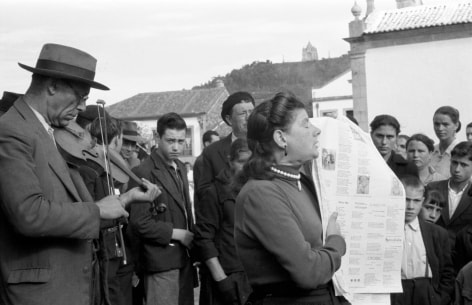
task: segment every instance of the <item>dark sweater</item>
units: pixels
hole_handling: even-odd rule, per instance
[[[302,175],[302,190],[300,191],[296,180],[288,178],[277,176],[272,180],[249,180],[244,186],[236,199],[235,220],[235,237],[238,253],[252,287],[282,283],[307,290],[314,289],[321,285],[329,282],[341,263],[341,256],[345,254],[346,245],[344,239],[337,235],[332,235],[327,238],[324,245],[322,241],[322,226],[318,204],[313,186],[306,177]]]

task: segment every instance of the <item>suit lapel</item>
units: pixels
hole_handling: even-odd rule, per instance
[[[31,130],[35,132],[45,153],[49,165],[51,169],[58,177],[76,201],[82,201],[70,176],[68,167],[63,158],[58,151],[51,138],[43,126],[39,121],[34,113],[26,103],[22,97],[20,100],[15,103],[15,106],[19,112],[31,126]]]
[[[193,222],[193,218],[190,198],[188,185],[189,185],[188,181],[187,172],[185,166],[180,162],[176,162],[179,169],[182,174],[182,177],[185,200],[183,203],[185,206],[187,217],[188,226],[192,228]]]
[[[436,259],[434,255],[435,251],[433,243],[433,238],[432,231],[428,229],[429,228],[425,226],[425,223],[421,220],[419,220],[419,225],[423,240],[423,241],[425,248],[427,260],[427,264],[426,268],[427,268],[429,264],[430,269],[431,267],[431,271],[434,275],[434,270],[436,270]]]
[[[449,214],[450,216],[449,207],[448,184],[448,180],[446,180],[438,184],[438,189],[441,194],[443,194],[443,195],[445,199],[445,203],[446,203],[442,210],[441,217],[446,225],[447,225],[450,223],[450,219]]]
[[[426,228],[424,223],[422,222],[424,221],[419,220],[419,225],[422,236],[426,251],[426,253],[428,257],[428,261],[432,261],[430,259],[430,253],[433,248],[432,242],[431,244],[432,238],[431,231]]]
[[[450,222],[452,222],[467,209],[471,206],[471,200],[469,195],[468,194],[469,190],[471,186],[470,181],[469,184],[465,190],[464,191],[456,209],[450,220]]]

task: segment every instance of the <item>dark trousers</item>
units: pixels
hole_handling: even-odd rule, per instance
[[[399,293],[391,294],[391,305],[439,305],[441,301],[440,295],[437,294],[434,289],[431,282],[431,278],[416,278],[412,279],[402,280],[403,293]]]
[[[111,262],[109,270],[111,271],[108,280],[109,297],[111,305],[132,305],[132,285],[133,265],[131,264],[123,265],[121,259],[116,259],[109,262]]]

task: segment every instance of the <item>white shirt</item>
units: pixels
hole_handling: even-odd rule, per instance
[[[457,192],[452,189],[450,185],[450,180],[448,183],[448,202],[449,214],[449,218],[451,218],[455,211],[461,199],[464,192],[468,185],[468,183],[460,190]]]
[[[47,132],[50,136],[53,141],[54,145],[56,145],[55,139],[53,134],[54,130],[46,121],[42,114],[40,114],[37,110],[32,107],[27,103],[26,103],[30,108],[38,119]]]
[[[432,273],[428,263],[427,265],[427,259],[426,250],[419,225],[418,216],[411,223],[405,224],[404,231],[405,234],[402,260],[401,271],[401,279],[411,279],[425,277],[432,278]]]
[[[455,139],[454,140],[447,148],[442,155],[440,152],[439,145],[439,144],[435,145],[430,164],[436,171],[447,178],[451,177],[450,176],[450,168],[451,156],[451,152],[455,146],[459,143],[459,140]]]

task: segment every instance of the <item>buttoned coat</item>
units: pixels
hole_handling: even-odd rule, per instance
[[[179,190],[175,178],[169,172],[167,168],[168,166],[156,150],[154,150],[149,157],[142,162],[138,167],[132,169],[138,177],[145,178],[158,186],[162,192],[154,201],[154,206],[161,204],[165,204],[166,208],[164,212],[159,212],[154,209],[151,203],[143,203],[131,205],[129,230],[135,240],[139,238],[140,245],[137,246],[141,252],[136,254],[135,257],[142,257],[143,260],[142,265],[146,272],[153,273],[183,268],[189,259],[188,250],[181,243],[171,240],[173,228],[193,230],[193,221],[189,197],[188,182],[185,166],[180,160],[175,161],[181,174],[181,178],[183,182],[184,194]],[[130,182],[129,188],[136,186],[134,182]]]
[[[440,296],[440,300],[439,304],[444,305],[449,304],[452,298],[454,290],[454,279],[455,281],[454,271],[451,254],[451,249],[446,230],[436,225],[420,220],[419,222],[420,228],[426,251],[427,260],[432,272],[432,285],[436,293]]]
[[[441,216],[437,222],[438,225],[447,229],[450,235],[452,242],[454,242],[456,236],[459,231],[467,226],[467,225],[472,223],[472,198],[469,192],[471,185],[470,185],[465,189],[463,194],[460,200],[452,217],[449,217],[449,204],[448,200],[441,212]],[[449,198],[448,193],[448,184],[449,180],[438,181],[429,183],[426,187],[427,190],[436,190],[440,192],[445,199]]]
[[[74,304],[88,305],[91,301],[92,253],[91,240],[98,237],[99,227],[99,208],[92,202],[82,202],[88,193],[78,193],[85,188],[77,171],[72,173],[57,149],[52,139],[24,100],[20,98],[8,112],[0,118],[0,285],[0,303],[5,305],[12,304],[30,305],[37,304]]]

